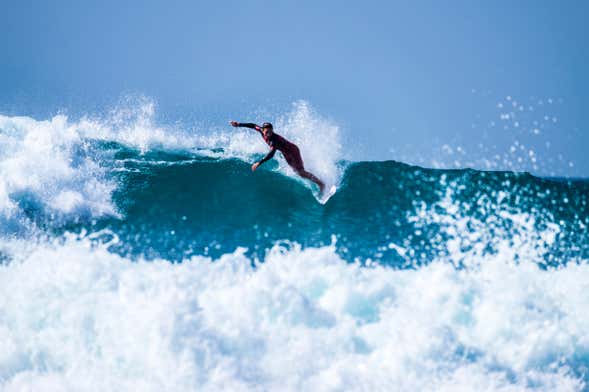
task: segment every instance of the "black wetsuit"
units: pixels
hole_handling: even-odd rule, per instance
[[[254,129],[260,133],[271,150],[263,159],[259,161],[259,165],[273,158],[276,150],[280,151],[289,165],[297,172],[304,171],[304,164],[298,147],[293,143],[275,133],[266,138],[261,130],[262,128],[255,124],[251,123],[238,123],[238,127],[244,127]]]

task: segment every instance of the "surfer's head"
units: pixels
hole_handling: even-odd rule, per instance
[[[265,135],[271,135],[273,132],[273,126],[271,123],[265,122],[262,126],[262,131],[264,134]]]

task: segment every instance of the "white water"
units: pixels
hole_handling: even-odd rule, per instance
[[[472,390],[525,390],[566,391],[581,390],[589,361],[589,315],[583,310],[589,307],[589,265],[573,264],[546,272],[524,256],[518,265],[500,255],[459,271],[446,262],[436,262],[416,270],[396,270],[380,266],[365,268],[342,261],[331,247],[303,250],[274,248],[263,264],[254,269],[239,250],[215,262],[199,256],[176,265],[165,261],[133,262],[94,246],[87,240],[69,240],[64,244],[38,245],[16,251],[18,261],[0,267],[0,389],[7,391],[36,390],[74,391],[133,390],[153,391],[224,390],[345,391],[435,390],[439,391]]]
[[[2,232],[9,233],[19,230],[20,223],[24,219],[21,209],[28,208],[35,208],[54,218],[67,217],[114,215],[116,211],[110,200],[115,184],[105,179],[105,171],[90,154],[88,145],[81,134],[78,124],[69,124],[65,116],[58,116],[46,121],[38,121],[25,117],[12,117],[0,116],[0,224]],[[21,206],[24,201],[27,206]]]

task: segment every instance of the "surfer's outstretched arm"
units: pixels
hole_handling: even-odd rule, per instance
[[[256,131],[261,132],[261,130],[262,128],[256,124],[252,123],[240,123],[235,121],[231,121],[230,124],[235,127],[244,127],[256,130]]]
[[[269,160],[273,158],[276,152],[276,148],[272,148],[268,154],[261,160],[260,161],[253,164],[252,167],[252,171],[255,171],[260,165]]]

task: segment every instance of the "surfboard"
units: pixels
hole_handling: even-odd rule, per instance
[[[335,185],[332,185],[329,189],[329,190],[324,193],[319,200],[320,203],[322,204],[326,204],[329,199],[336,193],[337,189]]]

